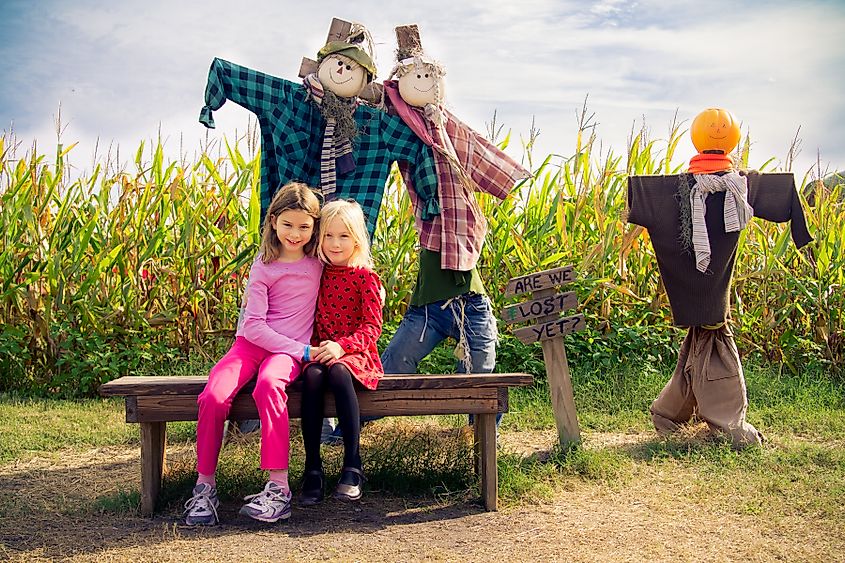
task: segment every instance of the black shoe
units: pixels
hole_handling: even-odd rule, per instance
[[[362,470],[354,467],[343,467],[341,477],[335,489],[333,496],[336,499],[347,501],[355,501],[361,499],[363,492],[363,483],[365,480]]]
[[[299,506],[313,506],[323,501],[324,497],[324,475],[321,469],[311,470],[306,472],[303,478],[302,490],[298,499]]]

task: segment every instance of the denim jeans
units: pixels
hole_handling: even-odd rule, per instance
[[[441,342],[449,336],[460,342],[462,328],[466,345],[462,347],[470,361],[458,360],[456,367],[457,373],[491,373],[495,365],[498,336],[497,327],[490,300],[487,296],[473,293],[467,293],[449,300],[439,301],[422,306],[409,306],[396,332],[381,357],[385,373],[410,374],[416,373],[419,362],[424,358]],[[497,425],[502,417],[500,412],[496,419]]]

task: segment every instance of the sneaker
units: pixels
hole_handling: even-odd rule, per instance
[[[269,481],[262,492],[245,497],[244,500],[251,501],[240,508],[240,514],[244,515],[256,520],[270,523],[288,519],[291,514],[291,493],[284,493],[279,485],[273,481]]]
[[[337,445],[343,443],[343,433],[339,423],[330,433],[321,434],[321,445]],[[361,430],[371,422],[378,420],[383,417],[367,417],[360,420]]]
[[[335,425],[333,424],[332,419],[327,418],[323,418],[320,438],[321,444],[325,444],[335,429]]]
[[[217,510],[219,503],[216,488],[207,483],[199,483],[193,489],[191,498],[185,502],[185,510],[183,514],[187,526],[210,526],[218,524],[218,519]]]
[[[321,444],[326,445],[335,445],[342,444],[343,440],[343,434],[340,425],[338,424],[333,431],[325,435],[321,436]]]

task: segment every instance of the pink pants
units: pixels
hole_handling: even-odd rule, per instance
[[[226,354],[210,371],[207,384],[198,398],[197,451],[197,469],[200,474],[211,475],[215,473],[222,444],[224,428],[234,397],[258,373],[253,394],[261,423],[261,468],[267,470],[287,469],[289,461],[289,423],[286,388],[300,373],[300,362],[285,354],[273,354],[238,335],[233,346]]]

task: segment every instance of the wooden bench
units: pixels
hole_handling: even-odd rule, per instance
[[[506,374],[432,375],[386,375],[380,382],[378,390],[358,392],[361,416],[429,415],[444,414],[475,414],[474,426],[476,467],[480,471],[482,496],[486,510],[497,510],[496,414],[508,412],[508,388],[530,385],[533,380],[530,374]],[[125,396],[126,422],[141,424],[141,512],[145,515],[153,515],[165,466],[166,423],[172,421],[196,421],[198,414],[197,398],[206,384],[207,376],[160,376],[156,377],[126,376],[102,385],[99,390],[102,396]],[[233,420],[256,419],[258,415],[251,393],[254,386],[251,382],[235,397],[229,418]],[[295,381],[288,389],[290,418],[300,418],[301,396],[300,385]],[[325,416],[336,416],[334,401],[328,396],[325,408]]]

